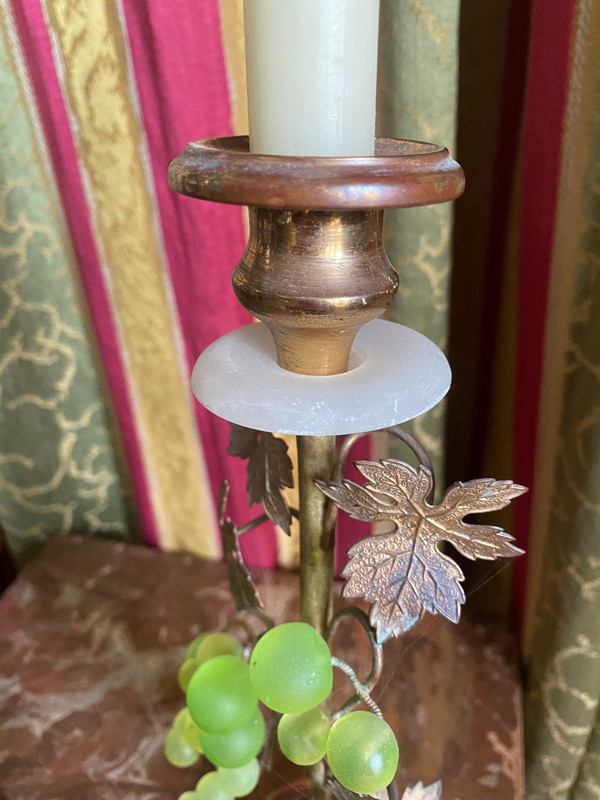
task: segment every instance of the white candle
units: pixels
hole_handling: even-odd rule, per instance
[[[244,0],[250,148],[253,153],[306,156],[369,156],[374,152],[379,0]]]

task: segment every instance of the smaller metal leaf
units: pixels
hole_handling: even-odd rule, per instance
[[[247,477],[247,489],[250,505],[260,503],[270,520],[290,536],[291,533],[291,513],[283,489],[293,487],[293,476],[292,463],[287,453],[288,448],[284,440],[267,432],[253,430],[232,424],[229,445],[227,453],[248,460]]]
[[[437,782],[426,787],[425,787],[421,781],[411,788],[407,788],[402,796],[402,800],[442,800],[442,785],[441,781],[437,781]]]
[[[219,498],[218,507],[220,517],[219,524],[221,532],[223,555],[227,568],[231,592],[238,610],[263,609],[263,604],[250,574],[243,560],[236,527],[230,518],[224,517],[229,486],[225,481],[221,487]]]
[[[255,585],[248,570],[243,561],[235,526],[230,519],[226,518],[220,524],[222,536],[224,558],[227,566],[229,583],[236,606],[238,610],[262,609],[263,605]]]

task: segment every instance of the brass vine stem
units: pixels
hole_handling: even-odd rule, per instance
[[[377,640],[375,632],[366,613],[357,606],[345,606],[337,611],[330,620],[326,637],[329,642],[336,628],[341,621],[348,618],[353,619],[361,625],[368,639],[371,651],[372,667],[365,681],[358,681],[359,686],[355,686],[355,693],[336,711],[331,714],[332,721],[355,709],[361,702],[366,701],[365,694],[370,697],[371,692],[381,676],[383,668],[383,647]],[[354,684],[354,679],[341,664],[335,664],[346,672]]]
[[[348,677],[354,688],[359,701],[368,705],[372,712],[381,718],[384,718],[381,710],[370,694],[365,685],[361,682],[352,668],[345,662],[337,657],[332,656],[332,665],[342,671]]]
[[[333,575],[333,541],[328,537],[326,542],[323,530],[323,519],[327,498],[314,484],[315,479],[330,480],[332,475],[335,462],[335,448],[336,440],[334,436],[297,436],[299,474],[300,562],[300,591],[302,620],[312,625],[324,636],[326,632],[331,614]]]

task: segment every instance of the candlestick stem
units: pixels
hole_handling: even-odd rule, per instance
[[[327,499],[314,483],[315,479],[331,479],[335,462],[335,436],[299,436],[296,441],[298,446],[300,517],[300,554],[301,570],[300,575],[301,611],[303,621],[312,625],[324,636],[331,614],[333,571],[333,538],[324,536],[324,512]]]

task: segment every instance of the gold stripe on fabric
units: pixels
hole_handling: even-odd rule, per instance
[[[155,510],[163,546],[171,548],[186,548],[207,556],[217,552],[215,519],[191,405],[191,395],[183,372],[177,319],[170,296],[165,262],[149,176],[144,165],[148,163],[144,134],[137,112],[137,98],[130,92],[134,84],[129,67],[127,48],[115,0],[44,0],[57,69],[78,150],[79,163],[119,334]]]
[[[592,137],[598,94],[596,83],[585,76],[595,75],[600,47],[600,26],[588,24],[595,0],[579,0],[576,9],[570,73],[562,143],[562,154],[546,323],[546,335],[537,438],[538,444],[536,461],[529,560],[530,564],[524,637],[525,657],[529,656],[536,642],[533,634],[534,618],[542,577],[543,554],[548,533],[556,466],[560,444],[560,422],[567,365],[566,353],[570,345],[569,327],[572,320],[575,283],[581,259],[581,239],[588,225],[582,201],[585,175],[589,164],[589,143]]]
[[[235,134],[248,134],[248,118],[246,84],[245,46],[244,37],[243,8],[243,0],[220,0],[221,31],[227,69],[232,115],[231,125]]]

